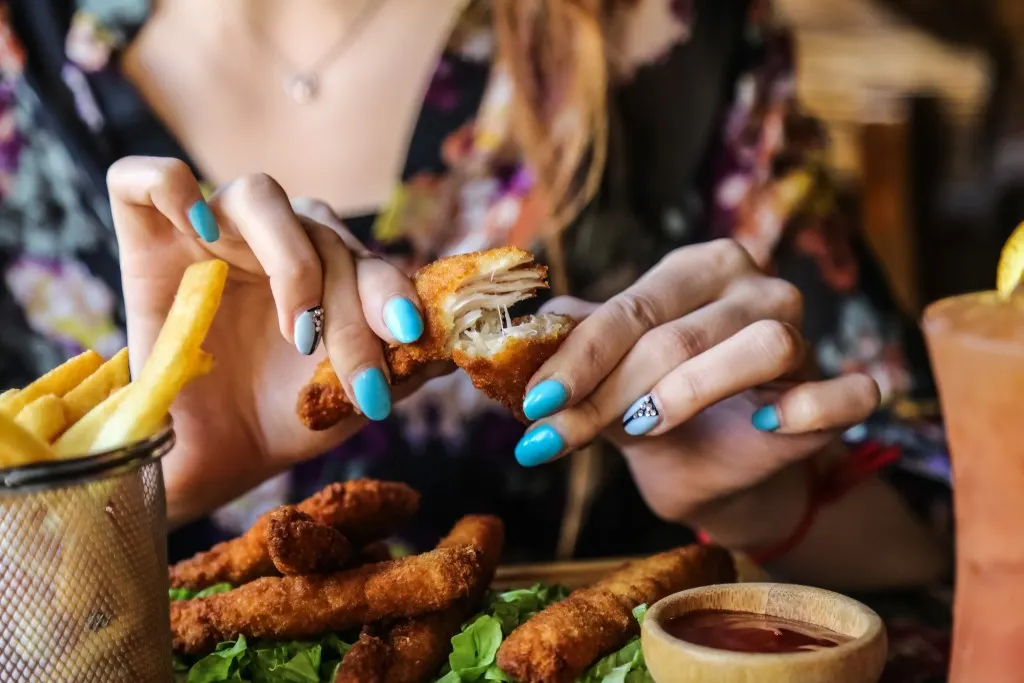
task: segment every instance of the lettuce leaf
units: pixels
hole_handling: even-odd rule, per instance
[[[244,636],[240,636],[234,643],[221,643],[214,652],[199,660],[190,668],[186,679],[188,683],[211,683],[216,682],[238,680],[236,676],[247,658],[247,642]]]
[[[184,683],[332,683],[341,660],[352,646],[334,634],[329,634],[317,641],[263,642],[250,643],[243,637],[219,645],[213,653],[195,661],[174,657],[175,680]],[[514,683],[496,665],[496,654],[503,640],[518,626],[546,607],[565,598],[569,591],[561,586],[536,585],[527,589],[490,593],[483,611],[464,624],[460,633],[451,638],[452,652],[436,683]],[[600,659],[576,683],[653,683],[643,659],[639,638],[635,637],[620,650]],[[199,592],[171,589],[170,600],[195,598],[231,590],[230,584],[219,584]],[[641,624],[646,613],[646,606],[642,605],[632,612]]]
[[[173,588],[169,589],[169,597],[170,601],[183,600],[187,600],[195,598],[201,598],[220,593],[226,592],[232,590],[233,586],[228,583],[220,583],[211,586],[199,591],[194,591],[184,588]]]
[[[221,643],[214,652],[188,666],[186,676],[179,675],[176,679],[189,683],[320,683],[333,681],[338,665],[351,646],[332,633],[319,641],[263,642],[251,644],[241,635],[236,641]],[[176,672],[180,674],[181,659],[176,661]]]
[[[639,636],[632,638],[623,648],[598,660],[583,676],[578,679],[577,683],[653,683],[644,660]],[[641,625],[646,615],[647,605],[640,605],[633,610],[633,615]]]

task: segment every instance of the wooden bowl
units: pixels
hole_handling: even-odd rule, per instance
[[[647,612],[642,629],[642,646],[647,665],[655,683],[877,683],[884,667],[887,651],[887,639],[882,621],[875,612],[858,602],[842,595],[817,588],[771,583],[749,583],[711,586],[680,592],[658,602]],[[720,610],[746,612],[792,619],[828,628],[854,639],[834,648],[786,654],[751,654],[709,648],[682,641],[668,634],[661,626],[662,621],[698,610]]]

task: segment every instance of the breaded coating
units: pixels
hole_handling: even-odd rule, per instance
[[[340,631],[383,620],[417,616],[446,608],[476,589],[480,570],[480,550],[463,546],[437,550],[329,575],[261,578],[230,591],[203,598],[171,602],[172,647],[175,653],[196,656],[211,652],[218,643],[239,638],[288,640],[318,637],[327,632]]]
[[[532,336],[508,336],[497,351],[489,354],[474,353],[468,344],[455,346],[453,356],[456,365],[465,371],[475,387],[492,399],[499,402],[524,424],[529,422],[522,409],[528,383],[545,362],[556,352],[575,325],[575,321],[566,316],[547,315],[517,318],[513,323],[517,326],[534,329],[538,332]]]
[[[334,573],[341,570],[353,554],[352,545],[343,534],[333,527],[317,523],[309,516],[290,506],[285,506],[271,512],[266,532],[267,547],[273,564],[282,575],[291,576]]]
[[[356,546],[388,538],[405,526],[419,510],[420,494],[405,483],[360,479],[347,482],[338,482],[330,485],[298,504],[296,508],[319,523],[334,527]]]
[[[631,610],[642,604],[652,604],[675,592],[706,585],[733,582],[737,578],[731,554],[722,548],[693,545],[663,553],[629,564],[589,587],[575,591],[566,599],[550,606],[517,628],[502,644],[497,655],[497,664],[507,675],[520,683],[571,683],[600,657],[621,647],[640,630]]]
[[[452,650],[451,638],[460,632],[463,622],[472,615],[473,610],[457,607],[451,607],[443,611],[397,622],[388,630],[386,637],[390,653],[390,661],[386,667],[384,683],[424,683],[434,680]]]
[[[342,663],[338,669],[333,683],[383,683],[390,653],[390,649],[387,644],[377,636],[364,629],[357,641],[343,658]]]
[[[500,559],[504,541],[504,524],[495,516],[473,515],[461,518],[446,537],[439,542],[438,549],[473,547],[480,551],[479,573],[474,577],[474,587],[464,599],[442,611],[393,623],[382,637],[388,645],[385,681],[389,683],[419,683],[431,680],[443,664],[451,650],[451,638],[458,633],[463,622],[477,609],[491,582]],[[344,670],[348,680],[357,680],[354,672],[349,672],[350,664],[347,656],[339,668],[339,674]],[[360,661],[359,667],[367,666]]]
[[[438,548],[474,547],[480,551],[480,569],[475,588],[466,599],[441,612],[397,622],[390,628],[386,636],[390,651],[390,661],[385,678],[386,683],[422,683],[433,679],[451,651],[451,638],[459,632],[464,621],[473,615],[487,591],[500,561],[504,540],[504,526],[499,518],[491,516],[468,516],[459,520],[448,535],[438,544]]]
[[[501,559],[505,535],[504,524],[500,518],[492,515],[467,515],[458,520],[448,535],[438,543],[437,549],[457,548],[467,546],[480,550],[480,572],[477,589],[469,598],[473,601],[479,601],[489,588]]]
[[[495,348],[497,354],[511,353],[510,358],[525,359],[527,363],[498,358],[496,366],[488,365],[480,358],[454,353],[455,345],[468,334],[478,333],[481,326],[499,326],[489,335],[502,334],[502,316],[507,316],[507,307],[534,296],[539,289],[547,288],[546,267],[534,263],[532,254],[514,247],[504,247],[487,251],[448,257],[424,266],[412,277],[423,308],[424,332],[420,339],[412,344],[390,345],[384,351],[393,384],[401,382],[427,363],[462,359],[474,361],[466,369],[476,384],[493,398],[517,410],[523,395],[514,396],[513,386],[524,390],[526,381],[516,375],[507,386],[501,382],[504,372],[524,372],[528,365],[539,365],[556,350],[564,334],[541,335],[525,334],[507,351]],[[353,413],[353,409],[329,361],[324,359],[317,367],[311,380],[300,392],[296,412],[304,425],[311,430],[325,430]],[[534,316],[539,322],[549,316]]]
[[[307,515],[316,522],[335,528],[352,543],[358,545],[388,537],[398,531],[413,517],[419,506],[419,494],[404,484],[363,479],[332,484],[296,506],[298,511]],[[272,512],[259,518],[252,528],[240,537],[219,544],[171,567],[169,573],[171,587],[199,590],[223,581],[238,586],[257,578],[278,575],[267,546],[267,529]]]

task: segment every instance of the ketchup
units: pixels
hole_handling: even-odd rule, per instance
[[[662,626],[667,633],[681,640],[706,647],[737,652],[770,654],[803,652],[835,647],[853,639],[821,626],[779,617],[750,613],[714,610],[704,610],[689,613],[663,621]]]

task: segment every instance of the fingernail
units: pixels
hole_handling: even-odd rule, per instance
[[[626,433],[633,436],[641,436],[653,430],[661,421],[661,415],[652,397],[648,394],[634,402],[623,416],[623,428]]]
[[[559,454],[564,448],[564,443],[561,437],[555,429],[548,425],[541,425],[527,432],[520,440],[515,449],[515,456],[520,465],[527,467],[533,467],[549,462]]]
[[[780,425],[780,421],[776,407],[772,405],[768,405],[761,408],[754,412],[752,416],[752,423],[755,428],[763,432],[773,432],[779,429]]]
[[[293,330],[293,336],[295,345],[299,352],[305,355],[311,355],[317,348],[322,338],[324,314],[322,306],[316,306],[305,311],[295,318]]]
[[[220,233],[214,216],[206,201],[201,199],[191,206],[188,212],[188,217],[192,226],[201,239],[209,243],[215,242],[219,239]]]
[[[391,391],[383,372],[378,368],[370,368],[356,376],[351,383],[357,404],[361,412],[370,420],[379,421],[386,419],[391,411]]]
[[[568,397],[567,390],[561,382],[548,379],[538,384],[529,391],[523,400],[523,412],[529,420],[534,421],[551,415],[564,406]]]
[[[423,320],[419,312],[411,301],[403,297],[394,297],[385,304],[383,312],[384,323],[399,343],[411,343],[417,341],[423,333],[424,327]]]

